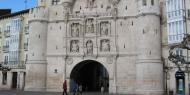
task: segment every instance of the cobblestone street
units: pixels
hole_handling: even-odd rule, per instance
[[[54,92],[29,92],[23,91],[9,90],[0,90],[0,95],[62,95],[62,93],[56,92],[58,93]],[[83,93],[83,95],[122,95],[120,94],[111,94],[103,93],[105,94],[97,93]],[[67,94],[69,95],[73,95],[72,92],[71,94]]]

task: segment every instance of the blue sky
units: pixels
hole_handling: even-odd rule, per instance
[[[0,9],[12,9],[12,12],[15,12],[20,11],[25,9],[25,5],[24,1],[26,0],[0,0]],[[31,8],[37,6],[37,0],[27,0],[27,8]]]

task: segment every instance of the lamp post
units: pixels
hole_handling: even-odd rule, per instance
[[[187,34],[186,37],[184,37],[182,42],[178,44],[171,46],[169,51],[169,55],[168,59],[177,66],[178,70],[175,75],[176,81],[176,87],[177,85],[176,93],[179,95],[185,95],[185,72],[189,73],[188,68],[189,68],[188,66],[190,63],[190,62],[187,61],[189,60],[185,60],[185,57],[181,55],[179,55],[175,53],[176,51],[176,49],[181,49],[190,50],[190,34]],[[185,68],[185,70],[182,70],[181,67],[183,66],[186,65]]]

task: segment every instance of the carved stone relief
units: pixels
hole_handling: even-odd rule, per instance
[[[79,52],[79,41],[77,40],[71,40],[70,43],[70,52],[76,53]]]
[[[118,7],[117,9],[118,5],[118,2],[119,4],[120,0],[110,0],[110,3],[111,1],[113,8],[112,6],[112,11],[111,12],[112,16],[116,17],[118,13]]]
[[[79,37],[80,28],[80,24],[78,23],[73,23],[71,26],[71,36],[74,37]]]
[[[66,63],[69,65],[73,63],[73,58],[70,58],[70,57],[66,59]]]
[[[112,64],[114,62],[114,58],[112,57],[107,57],[107,62],[108,64]]]
[[[100,32],[101,37],[102,36],[106,35],[106,36],[110,34],[109,28],[110,28],[109,22],[101,22],[100,25],[100,29],[101,27]]]
[[[100,51],[107,52],[111,51],[110,50],[110,40],[108,39],[104,39],[100,41]]]
[[[96,0],[87,0],[87,8],[91,8],[91,9],[95,7],[96,7]]]
[[[88,40],[86,43],[86,51],[87,55],[92,55],[93,53],[93,44],[92,40]]]
[[[86,22],[86,34],[90,33],[94,33],[95,29],[94,31],[95,27],[95,26],[93,22],[95,21],[92,19],[87,19]]]

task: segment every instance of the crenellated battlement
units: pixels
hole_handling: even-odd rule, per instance
[[[63,3],[72,3],[74,1],[72,0],[63,0]]]
[[[29,22],[35,20],[48,21],[49,16],[48,15],[48,8],[44,6],[40,6],[38,7],[37,7],[30,9],[29,16]]]
[[[143,1],[143,0],[139,0],[137,4],[138,4],[138,15],[144,15],[149,14],[160,15],[160,5],[158,0],[145,0],[146,2]]]

